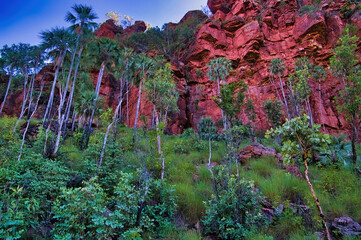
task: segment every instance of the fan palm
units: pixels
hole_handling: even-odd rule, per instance
[[[3,62],[4,67],[8,69],[9,77],[9,78],[8,82],[3,101],[2,102],[0,109],[0,117],[8,95],[12,80],[14,72],[14,69],[18,67],[22,57],[21,58],[21,53],[19,45],[14,44],[9,47],[8,45],[4,45],[3,47],[0,51]]]
[[[134,137],[136,134],[139,115],[140,105],[141,103],[142,89],[144,82],[149,78],[151,74],[155,64],[154,60],[150,59],[146,54],[138,54],[135,58],[134,60],[135,68],[137,72],[135,73],[137,77],[138,81],[138,96],[136,112],[135,120],[134,125]]]
[[[20,43],[19,46],[20,61],[19,65],[20,71],[24,76],[23,95],[23,102],[20,114],[18,119],[14,127],[12,134],[14,134],[18,125],[19,121],[21,120],[24,115],[25,111],[25,108],[29,99],[32,94],[33,86],[35,78],[35,74],[33,74],[33,76],[28,83],[28,80],[31,68],[35,67],[32,63],[37,60],[32,58],[36,58],[35,53],[35,47],[28,44],[24,44]]]
[[[272,59],[270,64],[271,64],[269,68],[271,72],[272,75],[277,76],[278,76],[280,82],[281,90],[283,97],[283,102],[285,106],[286,110],[288,114],[288,118],[291,119],[291,117],[289,111],[288,102],[285,93],[283,85],[282,77],[281,76],[284,72],[285,71],[284,64],[283,60],[280,58],[276,58]]]
[[[62,66],[66,53],[70,46],[71,41],[73,36],[68,30],[62,27],[55,27],[53,29],[41,32],[40,35],[42,39],[42,45],[41,43],[42,48],[46,49],[53,55],[55,59],[54,64],[55,69],[54,78],[49,98],[45,114],[44,113],[43,126],[44,126],[46,120],[50,115],[51,110],[53,103],[55,88],[60,69]]]
[[[121,50],[119,46],[116,41],[108,38],[101,38],[96,41],[89,44],[88,53],[92,56],[94,56],[95,64],[100,64],[100,68],[99,72],[96,86],[95,91],[95,96],[94,105],[88,124],[86,134],[85,143],[84,147],[87,148],[88,143],[91,130],[91,125],[93,120],[97,102],[99,97],[100,88],[104,72],[107,65],[113,65]]]
[[[207,73],[208,76],[210,80],[218,82],[217,83],[217,88],[219,97],[221,92],[220,84],[220,80],[225,80],[227,76],[228,76],[230,71],[232,71],[232,66],[231,61],[226,58],[222,57],[214,59],[213,59],[206,65],[209,69]],[[222,118],[225,131],[227,128],[227,123],[226,117],[224,114],[223,110],[221,109]],[[220,99],[220,102],[222,102],[222,99]]]
[[[84,5],[80,4],[76,4],[72,6],[73,12],[67,12],[65,19],[66,21],[71,23],[70,29],[77,34],[76,43],[73,53],[72,57],[71,66],[68,77],[67,82],[69,82],[72,70],[74,60],[77,52],[78,53],[77,60],[74,73],[72,86],[71,87],[67,104],[65,112],[63,118],[65,118],[63,122],[65,126],[63,135],[65,135],[66,127],[68,121],[74,93],[75,85],[77,77],[81,57],[83,50],[83,48],[92,32],[98,25],[93,21],[98,18],[91,6]],[[80,43],[80,47],[78,51],[78,48]],[[67,88],[63,89],[67,91]],[[65,96],[63,99],[65,100]]]

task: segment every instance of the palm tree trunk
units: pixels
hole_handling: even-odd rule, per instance
[[[288,113],[288,118],[291,119],[290,113],[289,110],[288,103],[285,93],[283,85],[282,79],[280,75],[278,75],[279,77],[281,89],[284,100],[285,105],[287,113]]]
[[[44,125],[48,116],[50,116],[50,113],[52,108],[55,91],[56,84],[60,68],[64,59],[65,55],[66,52],[64,51],[65,52],[61,54],[59,62],[61,63],[57,64],[56,70],[54,76],[53,84],[51,90],[48,102],[44,116],[42,125],[44,128]]]
[[[276,84],[273,78],[273,75],[271,75],[270,78],[271,78],[271,82],[273,85],[275,89],[277,96],[280,101],[282,101],[282,99],[280,95]]]
[[[104,155],[106,146],[109,133],[111,128],[117,120],[117,117],[118,115],[121,110],[121,106],[123,101],[123,98],[121,97],[119,102],[116,108],[116,110],[114,114],[112,122],[108,125],[104,138],[99,160],[97,167],[99,168],[101,167]]]
[[[143,82],[142,80],[139,84],[138,100],[137,103],[136,113],[134,125],[134,136],[136,135],[137,127],[138,120],[139,116],[140,104],[141,104],[142,90],[142,86]]]
[[[212,150],[211,143],[211,139],[209,136],[209,152],[208,165],[210,168],[211,164]]]
[[[26,134],[30,125],[31,120],[37,109],[40,98],[43,90],[44,84],[43,82],[41,85],[40,92],[37,99],[36,104],[33,111],[30,116],[28,120],[27,125],[25,129],[22,137],[22,141],[18,157],[18,162],[20,162],[22,154],[22,152],[25,141]],[[29,106],[29,110],[30,112],[30,108]]]
[[[100,88],[102,80],[105,67],[105,63],[104,61],[101,65],[101,67],[99,73],[96,87],[95,92],[95,98],[91,115],[87,128],[85,143],[85,148],[89,147],[88,146],[89,139],[91,130],[91,126],[94,116],[98,99],[100,90]]]
[[[307,157],[308,159],[307,153],[308,152],[304,151],[303,158],[305,169],[305,177],[311,191],[313,198],[315,202],[321,218],[322,219],[322,223],[324,227],[326,234],[326,238],[329,240],[331,240],[331,238],[328,227],[326,223],[325,219],[321,206],[317,197],[314,191],[314,189],[312,184],[310,181],[308,174],[308,170]]]
[[[126,99],[127,105],[126,103],[127,113],[127,126],[129,126],[129,81],[127,81],[127,86]]]
[[[1,118],[1,114],[5,103],[8,95],[8,93],[11,85],[13,74],[12,72],[13,68],[11,64],[10,69],[10,75],[7,87],[3,101],[0,108],[0,116]]]
[[[75,128],[75,124],[77,115],[76,111],[73,111],[72,122],[71,132],[73,133]]]
[[[28,100],[31,88],[31,84],[30,82],[29,87],[27,90],[28,80],[28,75],[26,72],[26,75],[24,79],[23,96],[23,101],[21,111],[19,116],[16,122],[12,132],[12,136],[14,135],[17,127],[24,114],[25,110],[25,107]],[[32,77],[31,81],[32,83],[32,78],[33,79]]]
[[[356,132],[357,126],[356,126],[358,121],[356,121],[356,116],[352,116],[352,133],[351,137],[352,153],[352,159],[355,166],[355,168],[357,163],[357,159],[356,142]]]
[[[323,127],[324,133],[326,133],[326,131],[324,119],[322,108],[322,99],[321,84],[319,80],[319,108],[321,119],[321,120]]]
[[[33,100],[33,96],[32,96],[33,94],[35,81],[37,74],[34,74],[32,77],[30,89],[30,93],[29,98],[27,109],[28,109],[27,119],[29,119],[30,118],[31,106]],[[36,63],[36,65],[35,69],[37,69],[38,63]],[[43,81],[43,78],[40,80]]]
[[[71,64],[69,70],[68,76],[64,88],[63,92],[60,92],[60,102],[58,108],[58,127],[57,136],[54,149],[52,155],[53,156],[55,156],[59,148],[61,138],[63,127],[64,122],[66,113],[66,110],[63,114],[63,107],[65,103],[67,93],[70,80],[73,67],[76,54],[76,50],[78,46],[78,40],[72,56]]]
[[[81,46],[79,51],[78,53],[78,57],[74,73],[73,80],[69,96],[65,112],[66,112],[64,126],[63,137],[65,137],[66,132],[70,114],[70,110],[72,105],[73,98],[77,76],[78,70],[80,65],[81,55],[83,50],[83,46]]]
[[[218,94],[220,98],[220,102],[222,102],[222,99],[220,95],[221,94],[220,81],[219,76],[217,76],[217,82]],[[223,111],[221,108],[221,112],[223,124],[224,130],[228,130],[227,129],[226,119]]]
[[[161,178],[162,180],[164,179],[165,167],[165,161],[164,157],[162,153],[161,142],[161,135],[159,133],[159,118],[158,114],[155,109],[155,105],[154,107],[155,116],[156,124],[157,138],[158,154],[159,154],[162,168],[161,174]]]
[[[309,98],[308,96],[306,100],[306,104],[308,111],[308,113],[310,117],[310,121],[311,127],[314,123],[313,116],[312,114],[312,111]]]

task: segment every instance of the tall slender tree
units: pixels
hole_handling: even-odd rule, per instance
[[[2,49],[0,51],[1,57],[3,60],[3,64],[4,66],[7,70],[9,77],[8,83],[7,86],[3,100],[0,107],[0,117],[3,110],[11,85],[13,76],[14,76],[14,69],[17,68],[19,63],[21,59],[21,54],[19,45],[14,44],[9,47],[8,45],[4,45]]]
[[[356,53],[357,47],[358,37],[352,33],[352,26],[347,26],[343,33],[343,37],[339,39],[339,46],[336,47],[334,51],[334,55],[331,59],[331,67],[333,71],[342,81],[345,89],[340,94],[339,102],[340,104],[340,109],[346,114],[346,118],[351,124],[351,131],[352,157],[355,166],[357,162],[356,141],[357,143],[360,126],[361,104],[361,70],[359,69],[358,62],[359,57]]]
[[[43,127],[48,117],[50,117],[54,99],[55,89],[58,78],[59,72],[63,64],[64,59],[67,52],[70,46],[71,41],[73,36],[68,30],[62,27],[57,27],[50,30],[44,31],[40,33],[42,40],[42,47],[52,53],[54,57],[54,66],[55,70],[53,83],[51,88],[48,102],[44,116],[43,121]]]
[[[160,119],[166,115],[168,111],[170,112],[174,111],[178,109],[177,104],[178,96],[172,74],[170,64],[165,62],[163,59],[158,58],[157,64],[158,66],[154,76],[150,77],[145,83],[145,90],[150,101],[153,105],[153,110],[155,118],[157,137],[158,154],[160,159],[162,168],[161,175],[161,179],[165,178],[164,177],[165,171],[165,158],[162,149],[161,136],[165,127],[166,126],[164,122],[162,124]]]
[[[14,127],[12,135],[14,134],[18,125],[20,121],[23,117],[27,108],[28,110],[32,102],[32,98],[34,83],[39,66],[43,60],[43,51],[37,46],[31,46],[28,44],[23,44],[20,48],[22,59],[20,65],[21,72],[24,76],[23,93],[23,101],[21,110],[17,121]],[[29,76],[32,72],[32,75],[29,82]],[[29,115],[31,113],[28,111]]]
[[[231,70],[232,72],[232,65],[231,61],[226,58],[222,57],[214,59],[213,59],[206,65],[209,69],[207,73],[208,76],[210,80],[216,81],[217,83],[218,96],[220,97],[219,101],[222,102],[222,99],[220,95],[221,93],[220,81],[223,80],[225,81]],[[224,113],[222,109],[221,110],[224,130],[228,129],[227,128],[227,118]]]
[[[288,118],[291,119],[290,111],[289,108],[288,101],[286,97],[285,91],[282,78],[282,75],[284,72],[285,71],[284,64],[283,60],[280,58],[275,58],[271,60],[270,67],[269,67],[271,74],[278,77],[279,78],[281,90],[283,98],[282,101],[286,109],[287,115],[288,113]]]
[[[142,95],[142,90],[143,86],[147,79],[149,79],[153,73],[154,65],[155,67],[155,62],[145,54],[141,53],[136,56],[134,60],[135,62],[135,68],[136,72],[135,73],[135,77],[137,78],[138,92],[138,97],[136,110],[136,114],[134,124],[134,136],[133,141],[135,141],[136,137],[137,129],[139,114],[140,107]]]
[[[113,118],[111,122],[108,126],[104,137],[103,145],[102,147],[98,164],[98,168],[101,167],[105,151],[108,138],[110,131],[110,130],[115,124],[115,128],[117,128],[116,124],[122,112],[122,105],[124,97],[124,90],[126,91],[125,94],[128,94],[127,83],[132,72],[130,67],[132,58],[132,51],[129,49],[124,49],[120,54],[117,61],[116,61],[114,77],[118,80],[119,84],[119,94],[118,98],[119,98],[117,106],[115,109]]]
[[[85,45],[90,37],[93,30],[97,27],[97,23],[93,21],[98,18],[96,14],[93,10],[91,6],[84,5],[80,4],[76,4],[72,6],[72,12],[67,12],[65,19],[66,21],[71,23],[70,30],[77,34],[76,43],[73,51],[72,60],[71,66],[72,68],[76,53],[78,54],[75,66],[75,70],[73,76],[73,80],[69,95],[68,101],[64,115],[64,123],[65,127],[63,127],[64,131],[63,137],[65,134],[66,128],[70,113],[70,110],[73,102],[73,98],[77,76],[79,68],[82,53]],[[71,75],[71,70],[70,69],[68,79]]]
[[[97,63],[100,64],[100,68],[98,76],[97,83],[95,89],[95,97],[92,110],[85,135],[85,139],[84,148],[87,148],[91,130],[91,126],[94,116],[99,96],[101,84],[106,66],[110,64],[111,66],[115,61],[119,54],[121,50],[119,46],[116,41],[111,39],[102,37],[96,41],[89,44],[88,53],[95,58]]]

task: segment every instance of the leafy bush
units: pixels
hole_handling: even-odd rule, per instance
[[[211,199],[206,204],[206,215],[202,221],[204,226],[203,231],[205,235],[217,236],[223,239],[243,239],[251,235],[251,233],[266,226],[267,225],[267,221],[261,210],[261,203],[263,199],[262,195],[255,189],[253,183],[245,180],[239,180],[232,176],[227,176],[222,168],[217,174],[218,190],[218,195],[213,195]]]
[[[54,226],[53,230],[55,239],[107,239],[112,232],[111,225],[106,216],[107,212],[105,194],[103,190],[97,182],[96,184],[96,178],[92,178],[89,182],[85,182],[83,188],[78,188],[72,189],[66,188],[62,188],[62,193],[54,203],[53,209],[54,213],[54,217],[57,221]]]

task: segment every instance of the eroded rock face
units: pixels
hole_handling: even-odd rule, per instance
[[[114,21],[110,19],[108,20],[100,26],[100,28],[96,31],[95,35],[98,37],[107,37],[112,39],[114,38],[116,34],[122,34],[123,32],[123,28],[120,26],[115,25]]]
[[[285,1],[271,0],[265,1],[261,4],[251,0],[225,1],[209,0],[208,3],[214,15],[206,21],[199,29],[191,52],[185,61],[185,65],[190,71],[187,88],[187,103],[188,119],[191,126],[195,128],[201,117],[208,116],[218,122],[221,118],[221,113],[212,98],[218,94],[216,90],[216,83],[209,80],[206,74],[208,70],[206,64],[212,59],[218,57],[225,57],[231,60],[234,69],[227,79],[227,83],[233,82],[242,79],[248,84],[249,90],[246,97],[252,99],[256,107],[257,119],[256,128],[265,130],[270,127],[262,107],[265,100],[277,98],[276,90],[281,91],[279,82],[276,87],[271,84],[269,66],[272,58],[282,58],[285,63],[285,71],[282,77],[285,83],[289,74],[293,71],[295,59],[299,57],[308,57],[312,63],[328,68],[330,57],[340,35],[347,22],[351,22],[360,28],[361,16],[357,13],[346,21],[339,12],[344,1],[335,1],[331,3],[323,1],[322,8],[311,13],[299,14],[297,0]],[[329,133],[338,133],[348,128],[345,118],[336,110],[335,98],[342,87],[341,83],[336,77],[329,73],[326,79],[322,81],[320,90],[317,80],[312,80],[310,84],[312,89],[311,104],[313,111],[313,116],[317,123],[321,124],[321,111],[324,117],[324,122]],[[222,8],[222,4],[230,4],[230,10],[225,12]],[[245,124],[249,122],[246,115],[242,113],[240,117]],[[321,102],[318,95],[321,90],[322,95]]]
[[[321,8],[311,13],[299,14],[299,1],[295,0],[288,1],[272,0],[263,1],[245,0],[209,0],[208,4],[214,15],[204,21],[197,31],[194,44],[188,49],[186,57],[177,61],[171,60],[172,68],[175,78],[179,95],[178,105],[179,111],[168,116],[172,119],[168,123],[167,133],[180,134],[185,129],[190,127],[195,128],[202,117],[210,117],[217,122],[221,119],[221,111],[212,98],[218,95],[216,84],[207,77],[207,64],[211,59],[219,57],[226,57],[232,61],[233,70],[227,80],[220,84],[225,84],[243,79],[249,87],[246,97],[254,102],[257,117],[256,128],[264,131],[270,127],[263,109],[263,102],[269,99],[277,99],[277,91],[280,91],[280,84],[271,85],[269,66],[272,58],[283,58],[285,65],[285,71],[282,77],[284,83],[289,75],[293,71],[295,59],[299,57],[308,57],[312,63],[328,68],[332,50],[336,45],[341,32],[347,23],[351,23],[361,29],[361,13],[356,13],[347,20],[343,19],[339,11],[345,1],[339,0],[331,2],[324,0]],[[338,93],[342,89],[342,85],[336,77],[329,73],[321,83],[321,89],[317,80],[310,81],[312,92],[310,99],[314,119],[316,123],[321,124],[321,111],[328,133],[337,134],[350,128],[345,119],[337,110],[335,99]],[[116,26],[113,21],[109,20],[99,28],[96,35],[114,38],[117,33],[124,36],[136,32],[141,32],[146,30],[145,22],[137,21],[135,25],[124,30]],[[119,91],[117,81],[109,76],[104,76],[100,94],[106,98],[106,105],[115,107]],[[138,94],[138,89],[134,86],[129,92],[129,127],[134,126],[135,111]],[[9,114],[14,114],[18,112],[15,106],[21,106],[21,94],[13,93],[3,111]],[[149,126],[152,116],[152,106],[147,100],[147,96],[143,92],[140,114],[147,117]],[[204,15],[198,11],[191,11],[177,24],[168,25],[175,27],[190,18],[196,17],[203,19]],[[242,112],[240,117],[246,125],[249,121],[247,116]],[[93,72],[92,76],[95,82],[97,74]],[[122,109],[126,112],[126,100]],[[322,94],[321,103],[319,97],[320,90]],[[357,34],[361,37],[361,31]]]
[[[208,0],[208,5],[213,14],[214,13],[215,13],[219,10],[223,12],[228,13],[229,12],[231,7],[236,1],[237,0]]]

